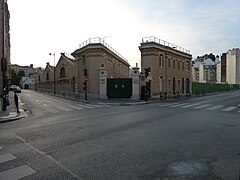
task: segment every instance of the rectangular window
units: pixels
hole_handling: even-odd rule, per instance
[[[178,68],[180,71],[180,61],[178,61]]]
[[[185,68],[184,65],[185,65],[183,61],[182,64],[182,70],[186,69]]]
[[[171,68],[171,61],[172,60],[168,59],[168,68]]]
[[[82,65],[83,67],[86,66],[86,59],[84,54],[82,57]]]
[[[173,60],[173,69],[177,68],[175,66],[175,60]]]
[[[161,54],[159,57],[159,65],[160,67],[164,67],[163,55]]]

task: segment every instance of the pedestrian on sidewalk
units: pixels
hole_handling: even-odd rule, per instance
[[[19,108],[19,103],[18,102],[19,100],[17,92],[14,92],[14,97],[15,103],[17,110],[18,115],[20,113]]]

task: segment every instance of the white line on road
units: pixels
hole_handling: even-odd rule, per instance
[[[47,104],[43,104],[45,106],[49,106]]]
[[[92,107],[80,104],[76,104],[77,106],[85,108],[95,108],[93,107]]]
[[[60,106],[56,106],[56,108],[57,108],[64,111],[72,111],[72,109],[66,107]]]
[[[6,154],[0,155],[0,163],[6,162],[12,160],[16,159],[16,157],[11,154],[7,153],[9,154]],[[0,177],[1,177],[1,176],[0,175]]]
[[[1,145],[0,148],[1,151],[3,149]]]
[[[184,106],[180,106],[183,108],[186,108],[196,106],[202,103],[195,103],[193,104],[188,105]]]
[[[92,107],[96,107],[101,108],[104,106],[98,105],[88,104],[88,106]]]
[[[204,104],[206,105],[196,106],[198,107],[193,107],[193,109],[199,109],[207,107],[213,105],[211,104]]]
[[[37,102],[40,102],[38,101],[40,100],[36,99]]]
[[[76,106],[70,105],[68,105],[68,107],[79,110],[84,109],[84,108]]]
[[[163,107],[171,105],[180,104],[178,103],[166,103],[159,105],[162,106],[163,106]]]
[[[169,107],[177,107],[187,105],[191,103],[181,103],[183,104],[177,104]]]
[[[209,108],[206,109],[211,110],[216,110],[225,106],[221,105],[217,105]]]
[[[223,111],[227,112],[225,111],[231,111],[238,108],[239,107],[234,106],[231,106],[229,107],[222,110]]]
[[[32,174],[36,173],[36,171],[29,167],[30,166],[24,165],[22,166],[18,166],[20,167],[15,168],[5,171],[1,172],[0,175],[1,179],[8,180],[16,180],[22,178],[23,178]]]

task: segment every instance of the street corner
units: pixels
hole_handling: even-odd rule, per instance
[[[5,116],[0,117],[0,123],[5,123],[13,121],[19,120],[26,117],[26,114],[24,110],[22,109],[21,108],[19,113],[15,112],[9,112],[9,114]]]

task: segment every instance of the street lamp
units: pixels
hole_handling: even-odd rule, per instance
[[[53,68],[54,72],[54,84],[53,93],[56,94],[56,88],[55,75],[55,52],[53,53],[49,53],[50,57],[52,54],[54,57],[54,68],[53,66],[54,70]]]

